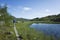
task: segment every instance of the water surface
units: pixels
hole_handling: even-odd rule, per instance
[[[48,35],[54,35],[56,37],[60,37],[60,24],[48,24],[40,23],[38,24],[34,23],[29,27],[36,29],[37,31],[41,31]]]

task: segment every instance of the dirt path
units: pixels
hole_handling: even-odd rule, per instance
[[[14,24],[14,29],[17,39],[18,40],[22,40],[18,37],[21,35],[19,35],[15,25],[15,22]]]

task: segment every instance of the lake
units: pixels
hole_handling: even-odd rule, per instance
[[[57,38],[60,37],[60,24],[51,24],[39,23],[38,24],[34,23],[29,27],[36,29],[37,31],[41,31],[45,33],[43,34],[49,35],[53,35]]]

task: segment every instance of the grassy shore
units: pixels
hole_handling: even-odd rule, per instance
[[[33,29],[29,27],[31,23],[32,25],[32,22],[23,22],[25,23],[19,22],[21,23],[17,23],[16,26],[19,33],[19,36],[20,34],[23,38],[23,40],[51,40],[53,38],[50,36],[46,35],[42,32],[39,32],[34,29]]]
[[[56,22],[50,21],[32,21],[30,22],[36,23],[40,23],[51,24],[60,24],[60,22]]]
[[[16,23],[16,27],[19,35],[21,35],[23,38],[23,40],[49,40],[53,39],[54,40],[53,36],[52,35],[48,36],[50,35],[45,35],[44,33],[40,31],[40,32],[35,30],[35,29],[28,27],[34,22],[29,21],[27,22],[22,22]],[[16,40],[16,36],[14,31],[13,24],[11,24],[11,27],[0,26],[0,40]],[[10,32],[12,34],[7,33]]]

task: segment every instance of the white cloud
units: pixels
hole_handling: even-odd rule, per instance
[[[32,8],[28,7],[24,7],[23,10],[26,11],[32,10]]]
[[[8,9],[9,8],[13,7],[11,5],[7,5]]]
[[[8,7],[12,8],[12,10],[16,12],[17,11],[21,10],[21,7],[19,6],[12,6],[10,7],[9,5]]]
[[[50,10],[48,9],[46,9],[45,12],[50,12]]]
[[[32,8],[28,7],[22,7],[22,13],[24,13],[28,12],[32,10]]]
[[[1,4],[1,6],[4,6],[6,4]]]
[[[2,3],[1,5],[2,7],[7,6],[9,8],[11,8],[11,5],[6,4]]]
[[[13,12],[11,13],[21,13],[21,14],[29,12],[33,9],[29,7],[24,7],[19,5],[17,6],[11,6],[11,7],[10,6],[10,5],[7,6],[9,7],[10,7],[10,8],[8,9],[12,9],[10,11],[12,10]]]

